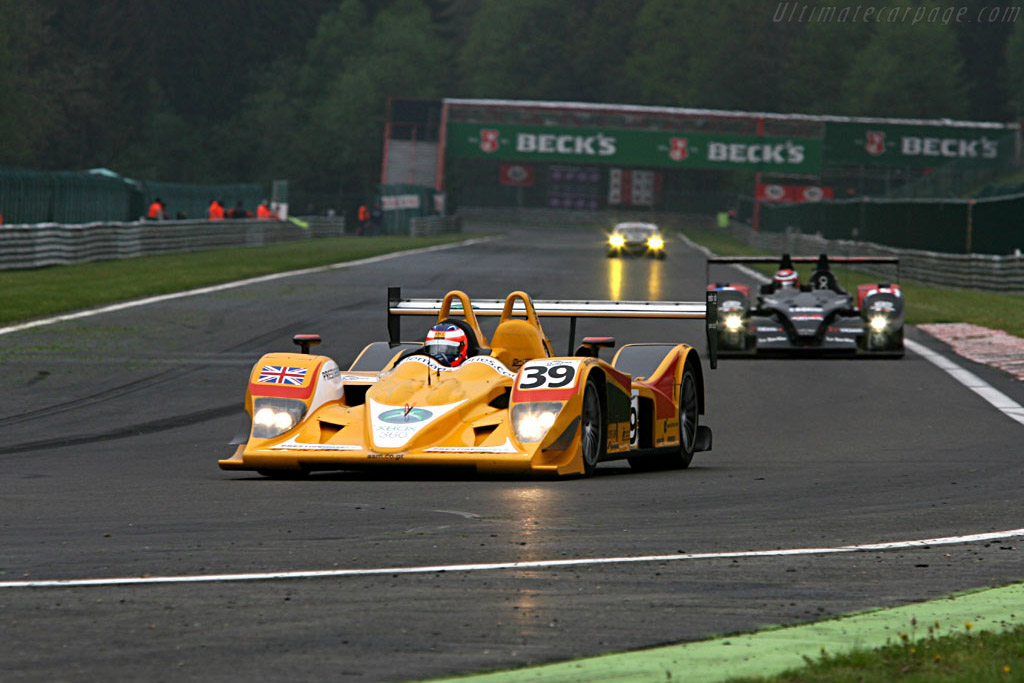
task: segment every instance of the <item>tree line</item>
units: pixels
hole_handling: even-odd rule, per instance
[[[1009,121],[1024,118],[1024,21],[1009,0],[957,0],[956,6],[921,0],[832,0],[800,2],[757,0],[191,0],[132,2],[128,0],[3,0],[0,9],[0,164],[41,169],[111,168],[128,177],[187,183],[259,182],[282,178],[310,193],[371,193],[378,177],[387,99],[458,97],[558,100],[801,113]],[[878,20],[852,19],[853,9],[878,9]]]

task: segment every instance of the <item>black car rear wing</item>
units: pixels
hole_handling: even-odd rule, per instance
[[[900,259],[896,257],[874,256],[828,256],[824,254],[817,256],[791,256],[784,253],[781,258],[772,256],[744,256],[722,257],[708,257],[706,265],[706,280],[710,283],[710,266],[715,265],[744,264],[775,264],[782,268],[791,268],[794,263],[816,263],[819,269],[823,269],[832,264],[885,264],[896,265],[896,282],[900,277]]]
[[[715,368],[717,364],[717,292],[707,292],[706,302],[574,300],[530,300],[538,318],[545,317],[566,318],[570,319],[568,355],[574,354],[576,328],[576,319],[582,318],[704,319],[709,348],[710,367]],[[400,320],[402,316],[436,316],[442,311],[444,299],[402,298],[400,287],[388,287],[388,331],[390,343],[397,344],[401,341]],[[506,301],[501,299],[473,299],[470,303],[476,317],[495,317],[502,315]],[[526,311],[522,303],[518,301],[511,311],[515,315],[524,315]],[[451,302],[451,313],[460,313],[463,307],[457,299]]]

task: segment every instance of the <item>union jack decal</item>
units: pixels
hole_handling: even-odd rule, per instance
[[[281,384],[297,386],[301,386],[305,379],[307,372],[307,368],[284,366],[263,366],[257,381],[260,383]]]

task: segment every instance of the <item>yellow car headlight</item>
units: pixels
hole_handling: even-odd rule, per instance
[[[514,405],[512,411],[512,424],[514,433],[518,441],[522,443],[530,443],[537,442],[543,439],[555,422],[563,404],[558,402],[538,402]]]
[[[298,400],[277,398],[262,397],[254,399],[252,435],[255,438],[273,438],[290,430],[300,422],[306,411],[305,403]]]
[[[609,244],[613,247],[617,248],[621,248],[625,244],[625,240],[622,235],[614,234],[609,237]]]
[[[657,236],[654,236],[649,239],[647,243],[649,248],[656,250],[660,249],[664,246],[664,242],[662,238]]]

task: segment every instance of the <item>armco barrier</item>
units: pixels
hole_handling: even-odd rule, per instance
[[[344,218],[312,217],[303,220],[309,227],[303,228],[289,221],[248,220],[204,221],[154,221],[114,223],[10,225],[0,225],[0,270],[26,269],[150,255],[197,251],[225,247],[253,246],[323,237],[335,237],[344,234]]]
[[[438,216],[414,217],[410,219],[410,236],[415,237],[420,237],[444,233],[461,232],[461,217],[457,215],[453,216]]]
[[[1013,255],[1001,256],[978,254],[951,254],[919,250],[903,249],[871,243],[846,240],[830,240],[814,235],[806,235],[792,231],[782,232],[755,232],[749,226],[734,223],[729,229],[731,236],[757,249],[771,254],[816,255],[823,253],[836,256],[895,256],[900,258],[899,275],[901,279],[949,287],[991,291],[1008,294],[1024,294],[1024,256]],[[895,269],[888,267],[863,267],[857,269],[891,279],[896,279]]]

